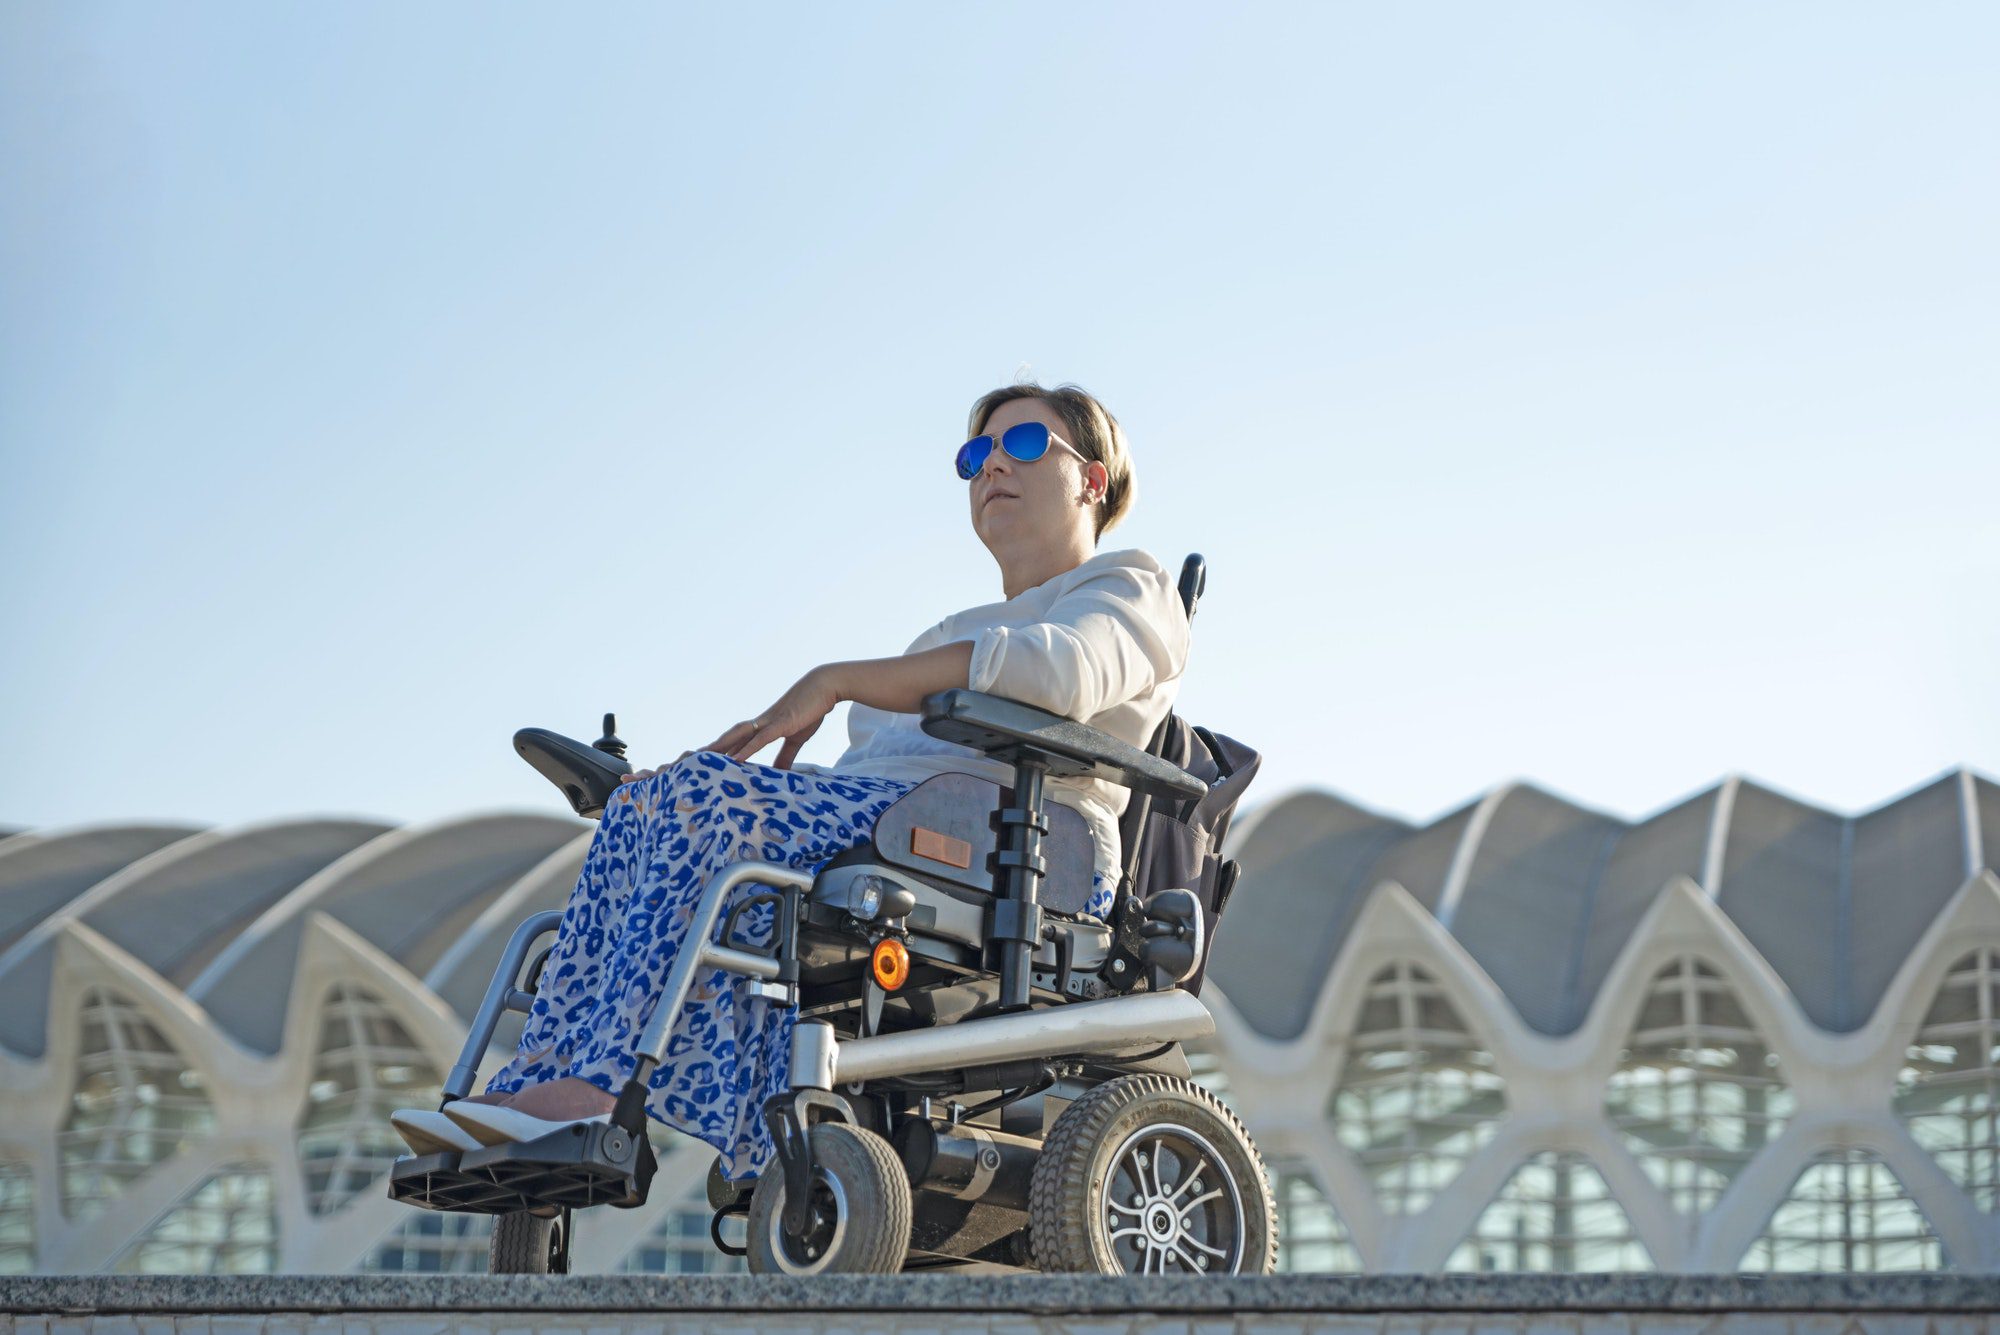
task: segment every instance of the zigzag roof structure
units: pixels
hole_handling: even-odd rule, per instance
[[[1210,972],[1247,1023],[1272,1040],[1295,1038],[1304,1028],[1321,981],[1370,896],[1394,884],[1426,908],[1488,975],[1532,1031],[1560,1037],[1580,1028],[1645,914],[1679,877],[1691,881],[1764,957],[1811,1023],[1834,1034],[1863,1027],[1923,933],[1963,884],[2000,860],[2000,784],[1960,769],[1859,815],[1842,816],[1735,776],[1638,822],[1624,821],[1522,783],[1506,784],[1426,825],[1415,826],[1317,790],[1291,794],[1250,813],[1233,834],[1232,853],[1243,865],[1242,887],[1215,945]]]
[[[1216,1038],[1193,1055],[1202,1078],[1233,1101],[1272,1163],[1293,1270],[2000,1268],[2000,784],[1960,769],[1861,814],[1839,815],[1735,777],[1636,822],[1510,783],[1428,823],[1402,822],[1326,792],[1294,792],[1244,814],[1230,840],[1245,872],[1210,959]],[[585,822],[501,811],[406,827],[353,819],[278,820],[224,830],[142,823],[0,836],[0,1239],[0,1271],[483,1269],[483,1219],[412,1212],[387,1200],[379,1179],[396,1151],[386,1110],[426,1099],[452,1061],[506,939],[525,916],[566,902],[592,835]],[[584,1269],[727,1268],[707,1244],[706,1156],[667,1136],[657,1206],[584,1222],[578,1250]]]

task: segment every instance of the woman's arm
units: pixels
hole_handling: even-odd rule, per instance
[[[973,649],[972,641],[956,641],[913,653],[887,658],[834,663],[820,670],[830,674],[839,699],[853,701],[889,712],[914,714],[927,696],[967,684]]]
[[[973,649],[971,641],[958,641],[895,657],[831,663],[812,669],[765,711],[732,727],[706,748],[744,761],[774,741],[784,742],[773,764],[778,768],[790,768],[800,749],[815,733],[826,715],[841,701],[853,701],[890,712],[915,713],[927,695],[967,684]]]

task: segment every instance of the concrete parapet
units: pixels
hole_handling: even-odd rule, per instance
[[[524,1276],[44,1277],[0,1279],[0,1327],[9,1335],[277,1335],[521,1335],[529,1330],[598,1335],[787,1332],[838,1335],[1216,1335],[1486,1332],[1498,1335],[2000,1335],[2000,1278],[1930,1274],[1901,1276],[1413,1276],[1121,1279],[1067,1276],[953,1275],[787,1279],[770,1277]]]

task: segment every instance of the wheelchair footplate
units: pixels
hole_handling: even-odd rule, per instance
[[[649,1141],[611,1123],[573,1124],[532,1141],[509,1143],[477,1149],[398,1158],[390,1173],[389,1194],[392,1199],[431,1210],[495,1214],[550,1208],[577,1209],[600,1205],[630,1208],[643,1204],[658,1163]]]

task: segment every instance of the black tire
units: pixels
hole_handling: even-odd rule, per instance
[[[489,1274],[563,1274],[569,1272],[570,1212],[565,1210],[558,1214],[545,1217],[526,1212],[504,1214],[497,1217],[490,1241]]]
[[[1030,1181],[1029,1250],[1037,1268],[1047,1272],[1100,1273],[1268,1274],[1275,1269],[1277,1236],[1275,1210],[1264,1163],[1238,1118],[1209,1091],[1189,1081],[1157,1074],[1134,1074],[1099,1084],[1063,1112],[1051,1129]]]
[[[905,1260],[912,1225],[912,1195],[904,1165],[886,1139],[872,1132],[839,1122],[825,1122],[811,1127],[811,1150],[814,1166],[814,1224],[804,1238],[785,1233],[782,1217],[786,1194],[783,1169],[775,1160],[759,1178],[751,1198],[748,1221],[748,1264],[752,1274],[899,1273]]]

